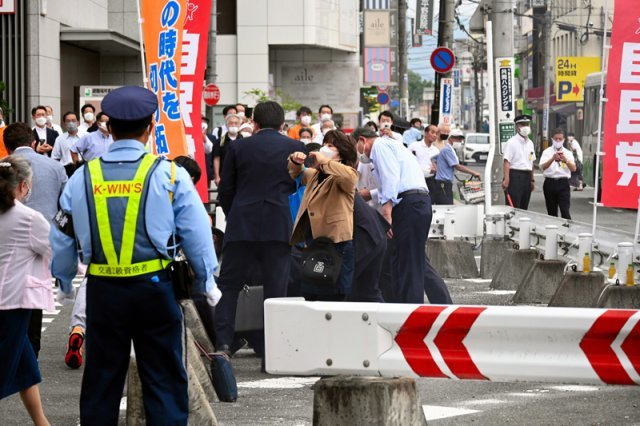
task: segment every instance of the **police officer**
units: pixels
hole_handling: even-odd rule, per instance
[[[534,189],[533,162],[536,158],[533,142],[529,138],[531,131],[530,124],[531,116],[527,115],[520,115],[515,118],[516,135],[509,139],[506,144],[504,150],[504,176],[502,184],[505,195],[507,205],[526,210],[529,204],[531,193]]]
[[[576,171],[576,165],[574,157],[571,151],[565,147],[564,131],[559,128],[552,131],[552,145],[542,152],[540,160],[540,167],[545,178],[543,186],[543,191],[548,215],[558,217],[558,208],[561,213],[561,217],[565,219],[571,219],[570,212],[570,188],[569,181],[572,172]]]
[[[206,292],[207,299],[213,306],[221,296],[212,277],[217,263],[210,233],[208,216],[187,172],[183,168],[145,152],[145,145],[154,129],[152,117],[158,106],[156,95],[142,87],[122,87],[109,93],[102,102],[102,109],[110,118],[108,125],[115,141],[101,158],[90,161],[73,175],[60,198],[60,210],[51,237],[53,252],[52,272],[61,282],[61,290],[66,293],[72,291],[71,282],[77,271],[77,240],[82,262],[89,265],[86,292],[87,349],[80,401],[80,420],[83,425],[117,425],[120,401],[129,364],[131,340],[134,346],[142,385],[147,423],[187,425],[188,409],[187,375],[185,371],[183,345],[183,318],[167,268],[177,247],[182,247],[195,273],[194,292]]]

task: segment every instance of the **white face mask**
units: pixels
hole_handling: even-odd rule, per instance
[[[238,132],[239,131],[239,127],[235,126],[231,126],[233,127],[228,127],[228,132],[232,135],[236,135]]]
[[[336,152],[332,150],[332,149],[325,145],[319,149],[319,151],[320,153],[329,159],[332,159],[336,154]]]
[[[311,143],[311,139],[307,138],[304,138],[300,139],[300,142],[303,142],[305,145]]]
[[[241,134],[243,138],[247,138],[252,136],[252,133],[250,132],[241,132]]]
[[[300,120],[303,125],[308,126],[311,122],[311,116],[305,115],[306,116],[302,116]]]
[[[91,112],[86,112],[83,117],[86,122],[93,122],[95,117],[93,113]]]
[[[559,150],[561,150],[562,149],[564,144],[564,140],[560,140],[560,141],[553,140],[553,145],[554,149]]]
[[[41,127],[45,125],[47,121],[46,117],[37,117],[35,120],[36,125],[39,127]]]
[[[51,124],[53,119],[53,115],[48,115],[47,114],[46,119],[47,124]]]
[[[241,111],[239,113],[238,111],[236,115],[241,118],[244,118],[245,116],[245,112]]]
[[[98,125],[98,127],[102,130],[106,132],[108,132],[107,126],[106,126],[105,122],[99,122]]]
[[[324,113],[320,115],[320,120],[330,120],[332,117],[332,115],[328,113]]]
[[[206,132],[208,128],[208,124],[205,122],[204,121],[201,125],[202,131],[204,133]]]
[[[371,163],[371,159],[364,152],[360,153],[361,152],[357,151],[358,161],[363,164],[367,164]]]
[[[522,126],[519,131],[520,135],[526,138],[531,134],[531,128],[528,126]]]

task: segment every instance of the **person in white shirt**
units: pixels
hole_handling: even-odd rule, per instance
[[[315,136],[322,135],[322,130],[321,132],[322,125],[324,120],[332,120],[333,110],[331,106],[326,104],[319,107],[318,115],[319,119],[317,123],[313,124],[311,127]],[[322,137],[319,138],[322,140]],[[318,143],[322,143],[321,141]]]
[[[581,148],[580,143],[575,139],[575,135],[571,132],[567,133],[568,147],[572,152],[576,161],[576,171],[572,172],[569,182],[573,189],[578,191],[582,191],[584,187],[582,171],[583,171],[583,152]]]
[[[313,142],[322,145],[324,140],[324,135],[328,132],[336,129],[335,123],[332,119],[328,118],[323,118],[321,121],[321,126],[318,132],[314,133]]]
[[[75,170],[75,165],[71,153],[71,149],[80,138],[79,133],[79,121],[76,113],[72,112],[66,112],[63,117],[63,123],[68,131],[63,133],[56,139],[56,142],[52,151],[51,158],[60,162],[65,168],[66,174],[70,177]]]
[[[46,117],[46,123],[47,127],[56,131],[61,136],[63,132],[61,126],[55,123],[54,122],[54,114],[52,106],[48,105],[46,106],[45,106],[47,114]]]
[[[505,192],[506,204],[516,208],[527,210],[529,203],[531,194],[534,189],[535,183],[533,172],[533,163],[536,158],[534,146],[532,141],[528,137],[531,132],[530,124],[531,116],[527,115],[519,115],[515,119],[516,134],[506,142],[503,155],[504,159],[504,174],[502,187]]]
[[[435,176],[436,168],[433,161],[440,151],[434,144],[437,138],[437,133],[436,126],[430,123],[425,130],[425,135],[424,140],[414,142],[407,147],[416,157],[421,167],[430,193],[433,194],[436,188],[435,183]]]
[[[379,126],[379,133],[380,137],[384,137],[398,142],[404,146],[403,139],[402,135],[396,132],[391,129],[394,123],[393,114],[389,111],[384,111],[379,114],[378,118]]]
[[[82,122],[79,126],[78,131],[80,137],[87,133],[89,128],[92,127],[96,120],[95,113],[95,107],[90,104],[86,104],[82,106],[81,111]]]
[[[226,122],[228,115],[237,115],[237,110],[235,105],[229,105],[224,107],[222,112],[224,117],[225,121],[222,126],[213,129],[212,133],[213,137],[219,141],[227,132],[228,130]]]
[[[576,171],[576,166],[574,157],[571,151],[564,146],[565,140],[564,130],[557,128],[552,133],[552,145],[543,151],[540,158],[540,167],[545,178],[543,189],[547,211],[550,216],[558,217],[558,209],[560,209],[561,217],[565,219],[571,219],[570,212],[570,190],[569,181],[572,172]]]

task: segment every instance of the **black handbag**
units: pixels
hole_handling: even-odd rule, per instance
[[[342,262],[342,254],[336,249],[335,244],[328,238],[324,237],[320,237],[313,240],[302,252],[302,276],[303,280],[314,284],[330,286],[334,286],[339,278]]]
[[[192,288],[195,275],[184,256],[181,252],[168,267],[174,290],[176,300],[190,299],[192,294]]]
[[[223,352],[208,353],[198,342],[194,340],[196,346],[201,353],[210,363],[210,370],[213,386],[217,396],[221,402],[235,402],[238,397],[237,385],[234,372],[228,356]]]

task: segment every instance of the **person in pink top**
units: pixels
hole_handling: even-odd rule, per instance
[[[41,377],[34,350],[28,338],[27,331],[32,309],[54,310],[54,304],[50,272],[48,266],[51,250],[48,239],[50,228],[49,222],[38,212],[22,204],[29,196],[31,189],[31,170],[29,162],[21,156],[9,156],[0,161],[0,399],[19,392],[24,405],[36,426],[49,425],[43,411],[38,385]]]

